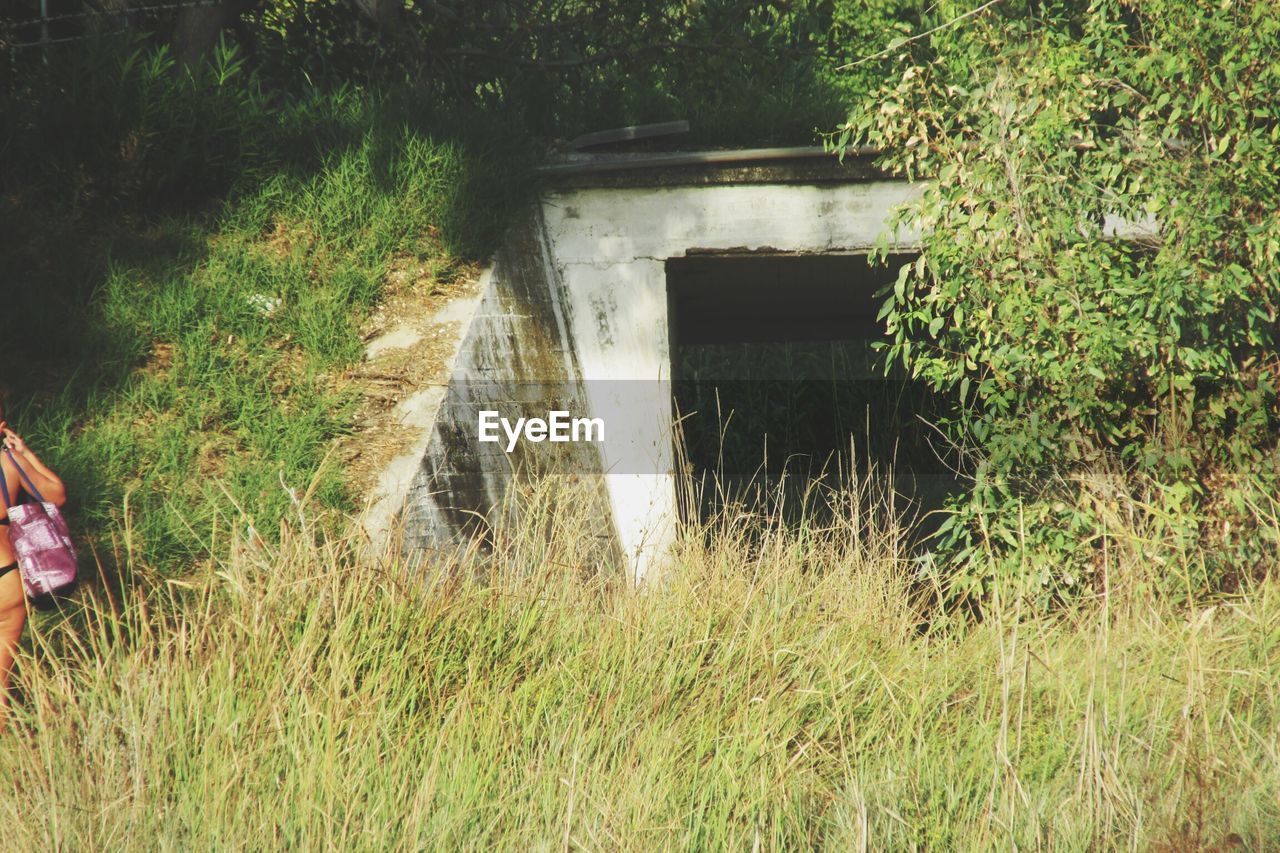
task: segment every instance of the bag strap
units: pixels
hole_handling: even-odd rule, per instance
[[[6,515],[10,507],[10,504],[8,496],[7,479],[4,474],[2,464],[0,464],[0,497],[3,501]]]
[[[23,468],[18,462],[12,450],[6,447],[5,449],[18,472],[29,493],[41,503],[45,502],[41,494]],[[8,506],[7,489],[7,483],[4,488],[5,493],[4,498],[7,510]],[[4,483],[2,468],[0,468],[0,483]]]

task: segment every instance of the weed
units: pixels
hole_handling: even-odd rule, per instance
[[[235,838],[266,846],[723,848],[824,846],[888,849],[1109,848],[1244,842],[1263,850],[1280,838],[1275,724],[1280,701],[1274,673],[1280,597],[1270,581],[1209,611],[1190,611],[1147,596],[1108,600],[1049,618],[997,600],[982,623],[955,622],[936,612],[921,633],[903,565],[887,544],[837,527],[815,536],[781,524],[749,532],[722,519],[686,537],[662,583],[637,590],[587,556],[594,526],[573,502],[545,487],[530,493],[518,526],[497,531],[491,550],[470,549],[410,571],[395,553],[358,557],[358,542],[323,533],[301,497],[277,543],[244,536],[244,523],[217,522],[226,557],[185,580],[110,600],[96,591],[85,598],[83,616],[42,631],[18,672],[23,693],[0,764],[13,796],[0,797],[0,812],[19,847],[219,846]]]

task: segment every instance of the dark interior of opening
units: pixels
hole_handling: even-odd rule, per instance
[[[884,509],[891,485],[896,512],[921,520],[921,533],[932,527],[927,515],[958,487],[955,460],[948,458],[935,425],[950,401],[895,367],[886,374],[884,352],[873,344],[885,339],[883,321],[876,320],[885,290],[914,256],[895,255],[873,264],[866,255],[688,256],[667,261],[673,368],[673,402],[678,423],[677,451],[685,459],[693,488],[683,497],[682,514],[706,517],[732,503],[788,522],[831,511],[830,496],[856,494]]]

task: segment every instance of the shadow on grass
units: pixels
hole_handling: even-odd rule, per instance
[[[447,100],[438,81],[359,86],[329,81],[326,88],[270,88],[235,51],[219,51],[207,66],[184,70],[141,40],[95,41],[8,63],[17,76],[0,87],[0,297],[0,353],[17,423],[69,483],[74,525],[107,555],[122,553],[119,540],[129,528],[133,558],[164,573],[177,573],[206,556],[209,526],[243,510],[268,537],[291,500],[283,485],[311,483],[331,439],[349,428],[353,403],[334,380],[360,355],[359,322],[380,295],[391,263],[455,270],[489,254],[512,211],[534,193],[531,165],[541,156],[543,139],[629,123],[690,117],[693,144],[805,143],[840,117],[856,91],[874,78],[832,72],[867,40],[882,40],[881,18],[907,15],[915,7],[907,2],[871,18],[813,11],[782,26],[762,25],[742,8],[711,9],[691,38],[734,36],[760,50],[689,50],[555,73],[535,64],[464,68],[469,83]],[[350,507],[339,473],[326,474],[318,493],[323,506]]]
[[[391,261],[454,260],[434,268],[453,269],[484,256],[504,226],[506,214],[530,194],[533,147],[503,129],[500,115],[432,108],[408,91],[372,94],[343,89],[286,102],[260,91],[253,80],[184,79],[120,55],[96,60],[107,71],[88,81],[91,63],[55,69],[3,103],[5,160],[0,169],[1,354],[14,424],[69,484],[72,523],[84,541],[86,581],[97,582],[91,552],[101,555],[107,575],[119,577],[122,537],[131,536],[131,557],[164,574],[180,573],[207,556],[210,524],[244,509],[267,537],[290,504],[285,484],[306,485],[316,475],[327,444],[348,428],[353,400],[333,382],[359,352],[358,321],[378,298]],[[321,502],[339,510],[350,502],[338,472],[321,484]],[[58,91],[79,93],[75,104],[50,99]],[[212,485],[215,478],[229,483],[229,496]]]

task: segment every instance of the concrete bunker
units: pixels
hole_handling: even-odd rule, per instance
[[[892,211],[919,194],[920,185],[879,175],[864,158],[837,159],[818,149],[582,156],[548,170],[549,186],[535,205],[520,214],[483,277],[469,314],[456,328],[456,353],[447,387],[439,394],[429,426],[392,477],[384,477],[368,527],[374,536],[397,536],[411,555],[451,547],[491,518],[512,486],[527,474],[567,477],[594,488],[602,550],[638,579],[660,569],[678,533],[680,461],[675,452],[677,396],[699,346],[839,345],[850,358],[874,330],[874,294],[890,267],[868,275],[867,254],[884,244],[898,257],[918,250],[918,235],[907,228],[890,228]],[[511,446],[480,440],[478,425],[485,410],[513,419],[561,411],[602,421],[606,440],[587,443],[517,442]]]

